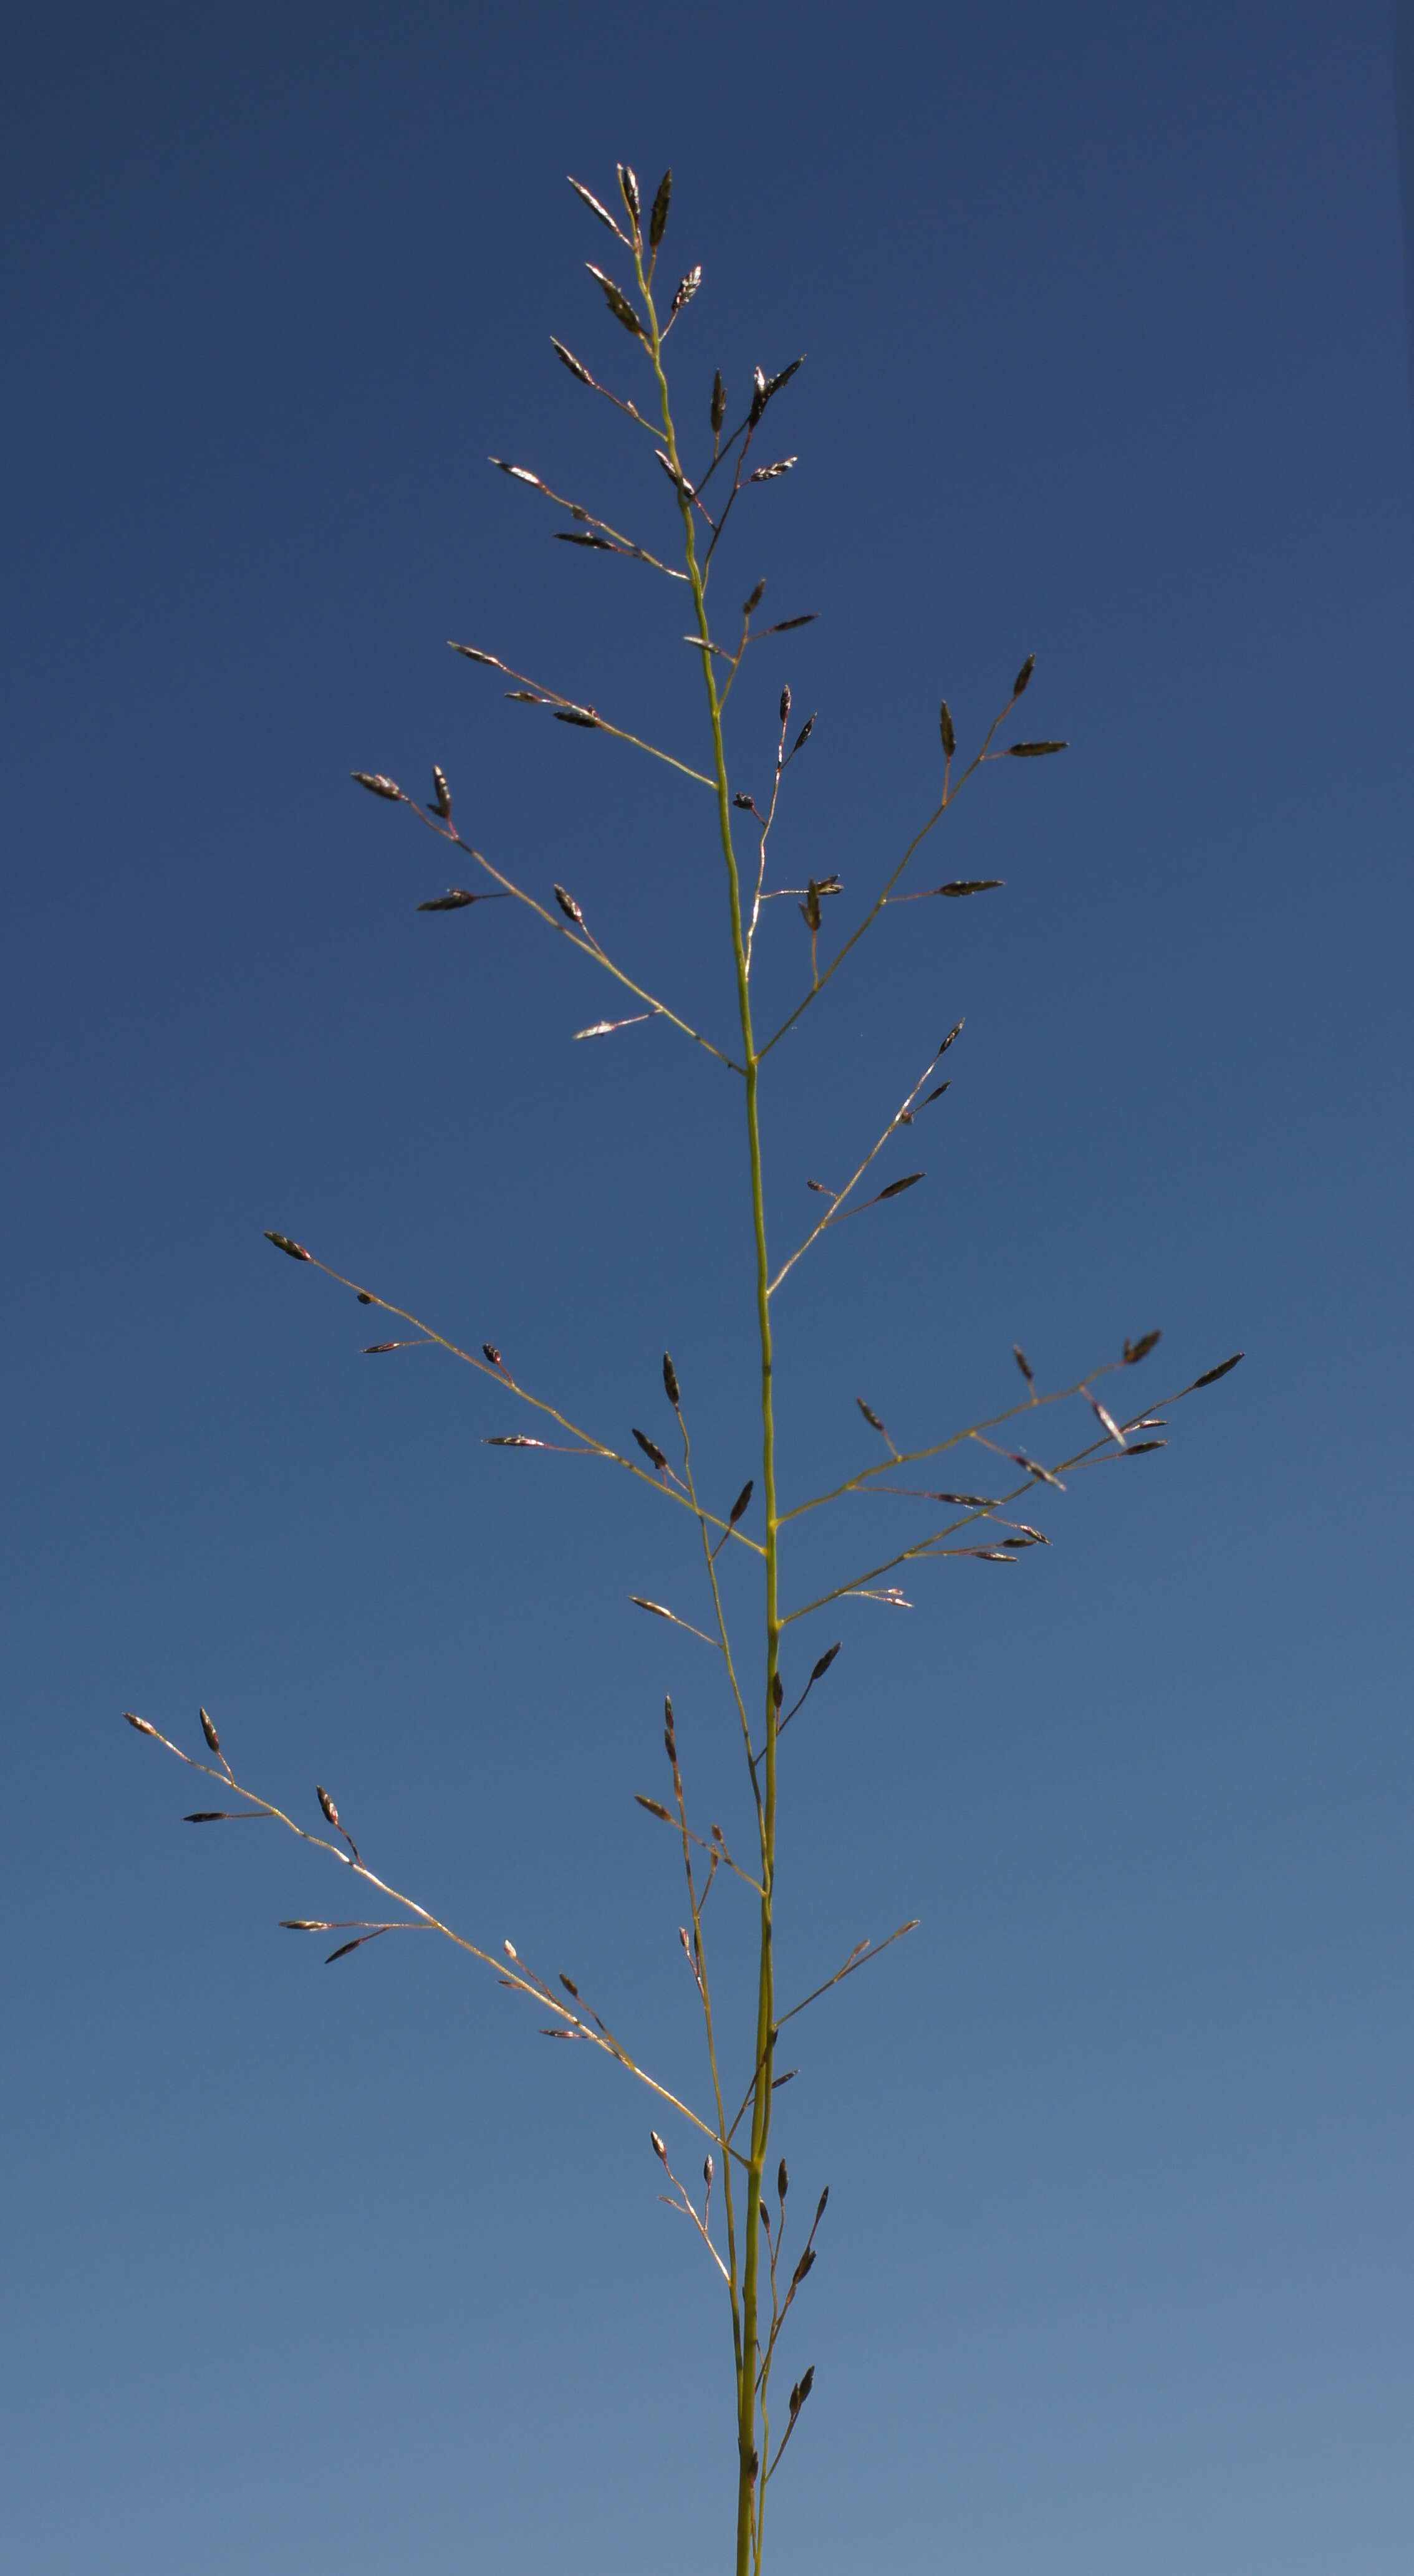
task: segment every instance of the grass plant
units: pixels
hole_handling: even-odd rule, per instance
[[[916,1927],[910,1920],[878,1942],[862,1942],[812,1992],[782,2008],[774,1982],[780,1740],[840,1650],[819,1652],[788,1707],[782,1651],[796,1624],[848,1599],[901,1605],[901,1570],[940,1558],[1014,1569],[1048,1539],[1027,1513],[1085,1469],[1124,1466],[1163,1447],[1170,1409],[1235,1366],[1240,1352],[1159,1400],[1128,1401],[1129,1377],[1160,1340],[1151,1330],[1063,1386],[1043,1391],[1019,1348],[1020,1396],[947,1435],[898,1440],[862,1397],[855,1400],[875,1454],[824,1492],[783,1497],[774,1396],[777,1295],[829,1230],[893,1202],[925,1178],[913,1170],[876,1184],[878,1160],[949,1087],[938,1068],[963,1028],[949,1028],[842,1188],[811,1182],[819,1213],[784,1255],[768,1220],[762,1118],[772,1056],[892,905],[978,898],[995,879],[906,883],[910,867],[960,795],[993,766],[1061,755],[1062,740],[999,737],[1033,678],[1028,656],[980,743],[964,756],[947,702],[939,707],[939,785],[928,810],[845,934],[829,935],[847,900],[837,874],[808,875],[803,886],[768,886],[770,844],[791,767],[807,748],[815,718],[795,724],[789,687],[779,691],[773,775],[761,799],[733,783],[725,716],[754,645],[811,619],[759,623],[764,581],[719,625],[710,612],[726,583],[726,539],[744,494],[786,476],[796,457],[761,453],[761,433],[803,362],[755,373],[746,407],[730,432],[722,376],[712,380],[701,455],[684,447],[669,378],[666,346],[702,285],[694,264],[663,294],[656,281],[671,199],[670,173],[646,205],[632,170],[621,166],[612,207],[571,179],[582,209],[614,238],[619,276],[588,266],[636,373],[630,394],[616,391],[556,338],[554,356],[588,395],[614,404],[643,453],[650,505],[669,497],[677,560],[638,542],[514,462],[491,461],[567,516],[566,543],[627,558],[669,584],[668,613],[700,661],[702,751],[690,762],[465,641],[451,649],[509,684],[505,694],[568,726],[605,733],[679,773],[686,797],[709,796],[720,863],[734,1024],[709,1035],[604,949],[577,898],[559,884],[545,901],[458,832],[447,775],[436,766],[426,807],[383,772],[355,772],[359,785],[426,829],[472,875],[419,907],[449,914],[490,899],[520,903],[636,1006],[575,1032],[585,1042],[658,1017],[720,1066],[724,1113],[739,1121],[750,1215],[752,1368],[759,1378],[759,1448],[752,1477],[732,1501],[700,1490],[677,1371],[665,1354],[662,1383],[676,1428],[674,1455],[638,1428],[631,1448],[586,1429],[545,1392],[521,1383],[490,1342],[471,1350],[278,1231],[267,1239],[406,1331],[365,1346],[370,1356],[431,1344],[522,1402],[535,1429],[487,1435],[493,1446],[586,1455],[647,1485],[684,1519],[702,1599],[695,1616],[639,1595],[637,1609],[701,1637],[719,1656],[722,1716],[737,1731],[752,1831],[745,1859],[689,1809],[671,1699],[663,1710],[671,1795],[638,1803],[680,1843],[689,1920],[680,1930],[700,2012],[706,2075],[705,2100],[692,2105],[665,2087],[568,1977],[548,1978],[510,1947],[483,1947],[369,1867],[324,1785],[315,1790],[325,1830],[317,1831],[237,1777],[209,1714],[200,1711],[205,1760],[133,1712],[127,1721],[240,1802],[194,1810],[191,1824],[272,1819],[346,1869],[370,1915],[288,1919],[288,1930],[337,1936],[331,1962],[391,1933],[424,1930],[449,1940],[547,2015],[547,2031],[606,2053],[694,2135],[702,2182],[682,2178],[656,2125],[649,2134],[670,2202],[695,2228],[722,2298],[730,2341],[735,2505],[734,2576],[762,2576],[769,2491],[812,2391],[813,2369],[798,2372],[782,2405],[773,2389],[783,2337],[814,2263],[827,2190],[793,2243],[787,2165],[772,2158],[773,2097],[791,2077],[776,2055],[786,2025]],[[785,1581],[783,1539],[808,1537],[811,1518],[868,1492],[924,1503],[916,1535],[823,1590]],[[758,1917],[754,1990],[723,2015],[710,1975],[705,1913],[718,1878],[734,1878]],[[768,928],[804,920],[799,998],[764,1035],[753,1010],[752,967]],[[729,1615],[718,1568],[729,1549],[756,1578],[751,1627]],[[909,1473],[943,1471],[947,1488],[910,1488]]]

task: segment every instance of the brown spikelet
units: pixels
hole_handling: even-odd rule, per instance
[[[650,250],[656,252],[662,241],[668,218],[672,187],[672,172],[669,168],[661,178],[650,211],[648,238]]]

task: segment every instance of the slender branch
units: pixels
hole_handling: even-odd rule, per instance
[[[615,725],[598,710],[586,706],[582,701],[555,691],[517,671],[495,656],[451,641],[451,649],[520,681],[537,702],[561,708],[572,716],[590,720],[594,730],[602,730],[676,769],[689,778],[710,788],[714,786],[713,779],[670,754]]]
[[[568,1432],[584,1446],[580,1452],[623,1468],[640,1483],[708,1521],[715,1527],[756,1554],[765,1555],[760,1543],[694,1501],[654,1473],[581,1428],[548,1401],[538,1397],[519,1384],[501,1362],[492,1363],[468,1351],[412,1313],[360,1285],[301,1246],[302,1257],[336,1283],[352,1290],[360,1301],[407,1322],[450,1355],[496,1383]]]
[[[868,1170],[879,1151],[905,1120],[913,1102],[929,1078],[939,1059],[936,1051],[924,1071],[851,1178],[839,1192],[832,1194],[830,1208],[784,1264],[770,1284],[769,1293],[773,1294],[793,1267],[827,1229],[843,1219],[843,1215],[864,1213],[864,1207],[846,1211],[843,1204]],[[878,1203],[870,1200],[865,1206]]]
[[[992,740],[1016,701],[1014,692],[992,723],[978,752],[953,785],[945,779],[944,794],[930,816],[912,839],[867,913],[805,996],[758,1051],[763,1060],[829,983],[835,972],[873,924],[919,846],[925,840],[987,756]]]
[[[456,832],[424,811],[415,800],[399,790],[400,801],[439,839],[471,858],[507,893],[536,914],[551,930],[604,968],[624,988],[734,1072],[741,1074],[745,1069],[617,966],[594,937],[575,928],[510,878]]]
[[[718,2136],[717,2129],[644,2070],[602,2024],[592,2029],[582,2015],[561,2003],[542,1982],[523,1971],[513,1952],[506,1953],[515,1963],[515,1973],[508,1972],[505,1960],[485,1951],[326,1837],[307,1830],[277,1805],[236,1781],[225,1763],[220,1771],[186,1753],[150,1721],[130,1716],[128,1722],[160,1743],[184,1765],[232,1787],[254,1810],[285,1826],[296,1837],[320,1849],[417,1918],[417,1927],[436,1931],[460,1949],[494,1970],[504,1984],[526,1993],[555,2012],[568,2031],[600,2048],[710,2139]]]

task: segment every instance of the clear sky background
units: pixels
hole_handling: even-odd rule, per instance
[[[711,1493],[752,1472],[740,1102],[728,1077],[656,1028],[574,1046],[606,984],[511,906],[420,917],[442,855],[347,783],[369,766],[425,792],[439,759],[471,836],[539,889],[570,883],[609,945],[715,1029],[726,1029],[722,894],[702,792],[601,739],[504,704],[493,677],[452,658],[449,635],[501,651],[696,757],[701,703],[679,606],[656,577],[552,542],[545,507],[490,471],[490,450],[671,538],[667,486],[551,358],[551,330],[620,383],[634,358],[581,264],[609,246],[563,185],[677,174],[667,259],[705,262],[704,289],[673,341],[695,455],[714,365],[739,398],[756,364],[810,353],[771,417],[794,476],[751,497],[726,593],[820,623],[762,651],[733,704],[741,782],[760,787],[780,681],[820,710],[783,818],[785,879],[838,869],[852,904],[903,845],[938,775],[937,706],[971,739],[1035,650],[1027,730],[1071,739],[1051,762],[984,775],[916,880],[996,875],[1006,892],[882,925],[776,1068],[767,1108],[777,1240],[839,1176],[965,1012],[952,1090],[889,1165],[929,1179],[848,1230],[781,1293],[785,1481],[792,1494],[872,1455],[862,1393],[901,1435],[941,1434],[1019,1392],[1018,1339],[1051,1384],[1154,1325],[1156,1395],[1243,1346],[1245,1366],[1176,1417],[1162,1455],[1077,1481],[1038,1515],[1055,1540],[1014,1572],[936,1565],[910,1582],[911,1613],[859,1603],[795,1634],[844,1651],[783,1753],[782,1984],[803,1991],[858,1939],[917,1913],[921,1929],[799,2026],[801,2075],[779,2098],[797,2196],[833,2185],[822,2255],[787,2355],[816,2391],[775,2495],[778,2576],[1395,2576],[1414,2539],[1409,2335],[1409,902],[1412,450],[1391,23],[1379,0],[672,10],[141,6],[117,14],[63,1],[12,33],[0,185],[7,210],[4,2309],[7,2560],[27,2576],[717,2576],[727,2561],[732,2435],[723,2307],[700,2249],[657,2204],[648,2107],[613,2070],[534,2035],[536,2017],[440,1945],[387,1941],[328,1971],[280,1915],[342,1913],[347,1890],[289,1840],[186,1829],[197,1799],[118,1719],[135,1706],[194,1748],[204,1699],[250,1779],[314,1822],[326,1779],[373,1863],[490,1944],[571,1973],[671,2082],[701,2089],[669,1841],[631,1803],[662,1788],[659,1708],[671,1688],[692,1788],[740,1834],[745,1811],[719,1679],[707,1650],[638,1615],[628,1593],[698,1599],[676,1517],[605,1475],[480,1444],[525,1418],[482,1381],[427,1352],[360,1358],[365,1310],[261,1240],[280,1227],[475,1345],[485,1337],[608,1437],[662,1435],[659,1353],[675,1353]],[[860,1507],[789,1570],[793,1593],[864,1563],[887,1525]],[[796,989],[805,935],[788,904],[771,924],[764,992]],[[716,1897],[730,1988],[745,1912]]]

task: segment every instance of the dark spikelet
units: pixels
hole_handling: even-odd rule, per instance
[[[486,1359],[491,1366],[499,1368],[503,1365],[501,1352],[488,1342],[483,1342],[483,1352]]]
[[[926,1106],[942,1096],[951,1085],[948,1079],[930,1091],[921,1105]]]
[[[356,1293],[357,1301],[366,1305],[372,1305],[375,1301],[369,1292],[358,1290]]]
[[[880,1201],[890,1200],[914,1186],[927,1175],[920,1171],[902,1177],[889,1184],[878,1194]]]
[[[822,923],[819,885],[812,877],[808,882],[806,899],[798,908],[812,933],[818,932]]]
[[[946,759],[950,761],[954,757],[956,750],[956,737],[954,724],[947,701],[943,700],[940,707],[940,736]]]
[[[311,1254],[301,1245],[287,1236],[277,1231],[266,1229],[264,1235],[272,1244],[293,1259],[304,1261],[312,1259]]]
[[[810,1679],[812,1685],[825,1675],[840,1651],[840,1642],[836,1642],[818,1659],[811,1672]]]
[[[719,437],[725,416],[726,402],[726,389],[719,370],[715,372],[710,407],[710,422],[715,438]]]
[[[593,550],[622,552],[622,550],[603,537],[575,531],[555,531],[555,541],[573,543],[581,547]]]
[[[571,175],[568,179],[568,183],[582,202],[625,246],[630,246],[625,235],[607,208],[581,183]]]
[[[204,1707],[199,1707],[199,1718],[205,1740],[209,1749],[214,1753],[220,1755],[220,1741],[218,1733],[209,1715]]]
[[[327,1956],[325,1964],[332,1964],[336,1961],[349,1955],[368,1940],[378,1936],[375,1934],[363,1934],[340,1946]]]
[[[641,200],[636,175],[629,165],[618,165],[617,174],[620,190],[636,236],[641,230]]]
[[[792,470],[799,460],[793,455],[776,461],[769,465],[754,469],[747,478],[750,483],[763,483],[768,480],[777,479]]]
[[[1049,740],[1045,741],[1026,741],[1014,743],[1005,747],[1006,756],[1026,758],[1042,757],[1061,752],[1070,745],[1066,741]]]
[[[383,774],[352,772],[351,777],[370,793],[391,801],[404,801],[403,792],[394,780]]]
[[[492,1445],[515,1449],[541,1449],[547,1444],[529,1434],[487,1435],[482,1445]]]
[[[965,1020],[961,1018],[947,1034],[937,1050],[937,1055],[939,1059],[952,1046],[960,1034],[965,1024]]]
[[[1028,686],[1035,669],[1035,654],[1028,654],[1013,683],[1012,695],[1013,699],[1019,698],[1025,691]]]
[[[779,720],[783,729],[789,720],[792,700],[789,684],[782,688],[779,703]]]
[[[471,890],[459,888],[449,888],[443,895],[420,902],[416,908],[419,913],[446,912],[469,907],[480,898]]]
[[[636,1802],[658,1820],[671,1823],[672,1818],[668,1809],[660,1802],[640,1793],[635,1793]]]
[[[1191,1392],[1212,1384],[1224,1377],[1239,1364],[1245,1354],[1239,1351],[1215,1367],[1205,1372],[1192,1382]]]
[[[584,920],[584,916],[580,905],[563,887],[556,883],[553,888],[556,901],[563,914],[571,921],[582,927]]]
[[[699,289],[702,281],[702,267],[697,263],[681,280],[674,294],[669,317],[670,321],[686,308]]]
[[[575,2000],[579,2000],[579,1991],[575,1983],[561,1971],[558,1980],[564,1988]]]
[[[595,381],[586,367],[557,339],[551,334],[551,346],[559,360],[577,380],[593,388]]]
[[[709,2188],[714,2178],[715,2168],[714,2160],[710,2153],[704,2158],[703,2171],[703,2181]]]
[[[789,2176],[785,2160],[781,2159],[778,2166],[777,2187],[778,2198],[783,2204],[788,2194],[789,2184]]]
[[[818,621],[819,612],[806,612],[776,623],[761,632],[765,634],[776,634],[795,630],[809,623]]]
[[[666,1351],[663,1355],[663,1379],[665,1391],[669,1401],[676,1409],[680,1403],[680,1388],[675,1369],[670,1355]]]
[[[737,792],[732,799],[733,807],[740,810],[747,810],[756,811],[754,797],[744,792]]]
[[[316,1794],[322,1811],[329,1824],[336,1829],[339,1825],[339,1815],[333,1800],[325,1788],[316,1782]]]
[[[482,650],[454,640],[449,640],[450,649],[475,663],[498,670],[504,671],[506,667],[500,659]]]
[[[791,2285],[792,2289],[797,2288],[805,2279],[813,2268],[817,2257],[813,2247],[807,2247],[797,2262]]]
[[[765,577],[758,580],[743,605],[743,617],[750,617],[761,603],[767,587]]]
[[[1157,1450],[1169,1445],[1165,1439],[1150,1439],[1137,1442],[1129,1442],[1122,1453],[1126,1456],[1133,1457]]]
[[[857,1397],[856,1402],[858,1407],[867,1423],[881,1433],[885,1434],[885,1426],[880,1418],[868,1405],[862,1398]]]
[[[452,808],[450,788],[445,774],[439,765],[434,764],[432,769],[433,789],[433,804],[436,812],[445,820],[450,819]]]
[[[969,1509],[990,1509],[996,1507],[996,1499],[965,1492],[940,1491],[931,1494],[927,1497],[958,1508]]]
[[[231,1811],[195,1811],[184,1816],[183,1821],[196,1825],[204,1824],[208,1822],[234,1820]]]
[[[792,747],[792,757],[802,749],[810,737],[817,718],[813,712],[798,735]]]
[[[665,2144],[660,2135],[655,2131],[650,2131],[650,2139],[653,2152],[666,2167],[667,2159]]]
[[[1034,1373],[1024,1352],[1019,1345],[1013,1344],[1013,1352],[1018,1367],[1029,1387],[1034,1388]]]
[[[1156,1329],[1146,1333],[1133,1342],[1126,1339],[1123,1345],[1123,1360],[1126,1365],[1134,1364],[1146,1357],[1157,1346],[1162,1334]]]
[[[995,879],[980,880],[957,880],[944,883],[935,891],[942,897],[957,898],[975,895],[983,891],[1001,889],[1006,881]]]
[[[626,330],[640,339],[644,336],[641,323],[631,303],[614,281],[592,263],[586,263],[590,274],[600,286],[610,311]]]
[[[395,1341],[386,1341],[381,1343],[362,1347],[361,1355],[378,1355],[396,1350],[402,1345]]]
[[[633,1426],[633,1438],[658,1472],[665,1471],[668,1462],[665,1454],[660,1447],[639,1429]]]
[[[592,711],[578,708],[556,708],[552,710],[556,720],[586,729],[599,729],[600,721]]]
[[[336,1927],[331,1921],[324,1919],[299,1919],[285,1918],[280,1920],[278,1927],[300,1932],[326,1931]]]
[[[778,1670],[772,1677],[771,1696],[774,1707],[778,1712],[783,1702],[784,1694],[783,1680]]]
[[[1060,1478],[1052,1471],[1025,1453],[1006,1453],[1018,1465],[1035,1478],[1061,1491],[1066,1489]]]
[[[754,1489],[754,1479],[748,1479],[732,1506],[729,1516],[729,1525],[734,1527],[742,1518],[750,1503]]]
[[[672,173],[670,168],[663,175],[655,195],[650,213],[648,238],[650,250],[656,252],[662,241],[668,219],[672,186]]]

